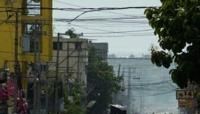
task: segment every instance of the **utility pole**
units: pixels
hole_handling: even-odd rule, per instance
[[[116,76],[120,77],[121,68],[121,64],[119,64],[118,71],[118,75]]]
[[[128,75],[128,108],[127,112],[129,112],[126,114],[131,114],[131,99],[130,99],[132,94],[131,93],[131,68],[129,66]]]
[[[56,76],[54,88],[55,90],[55,110],[56,114],[59,114],[59,108],[58,104],[59,106],[58,101],[58,81],[59,69],[59,65],[60,51],[60,33],[58,33],[57,36],[57,47],[56,62]]]
[[[132,79],[141,79],[138,77],[132,77],[132,68],[134,70],[134,74],[136,69],[134,68],[129,67],[128,72],[128,113],[126,114],[131,114],[132,112],[131,108],[132,109],[134,109],[134,106],[132,106],[132,104],[135,105],[133,104],[135,103],[131,103],[133,95],[132,94],[133,90],[132,92],[132,86],[131,88],[132,82],[131,78]]]
[[[114,99],[113,97],[113,102],[118,104],[119,102],[118,98],[120,93],[118,92],[114,94],[113,95]],[[117,73],[117,77],[120,77],[121,69],[121,65],[120,63],[118,69]],[[121,84],[122,86],[122,83]]]
[[[78,51],[77,62],[77,77],[80,85],[81,82],[80,71],[80,54],[81,46],[80,46],[80,50],[78,45]],[[80,45],[79,43],[78,43],[79,46]]]
[[[71,43],[67,42],[67,57],[66,68],[66,72],[67,76],[66,74],[67,82],[67,98],[68,98],[70,90],[69,83],[69,76],[72,74],[70,73],[69,72],[69,65],[70,67],[69,63],[70,65],[69,61],[70,53],[69,52],[70,44]]]
[[[140,93],[140,113],[144,113],[144,99],[145,101],[144,96],[144,92],[142,90]],[[139,75],[142,76],[142,73]],[[141,85],[142,87],[142,84]]]
[[[34,67],[33,65],[34,69],[34,77],[35,75],[34,80],[34,97],[33,110],[34,114],[40,114],[41,112],[40,113],[41,108],[40,99],[41,92],[40,87],[40,79],[41,71],[40,64],[41,66],[40,59],[40,46],[41,38],[40,34],[41,36],[41,31],[39,31],[41,26],[39,24],[35,23],[36,24],[32,25],[34,29],[33,34],[32,32],[32,37],[34,44]]]
[[[19,12],[17,8],[15,11],[10,11],[15,13],[15,31],[14,46],[14,76],[15,74],[14,78],[16,85],[17,83],[17,88],[20,89],[22,88],[21,80],[20,71],[20,66],[18,56],[18,52],[19,48],[18,50],[19,44],[19,33],[18,35],[19,29]],[[15,96],[15,106],[17,103],[17,96]],[[18,111],[17,110],[16,106],[15,108],[14,106],[14,112]]]
[[[14,58],[15,62],[14,67],[15,74],[17,78],[16,81],[17,79],[17,84],[20,89],[21,89],[21,83],[20,70],[20,66],[18,57],[18,53],[19,41],[18,35],[19,29],[19,24],[18,26],[19,22],[19,14],[17,13],[19,13],[17,9],[16,11],[14,11],[16,16],[15,19],[16,17],[15,21],[16,25],[15,26],[15,39],[14,43],[15,41],[14,50],[15,48],[14,54]]]

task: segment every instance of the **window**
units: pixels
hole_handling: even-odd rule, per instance
[[[53,42],[53,49],[55,50],[59,50],[57,49],[62,50],[63,48],[63,43],[61,42],[57,43],[59,42]]]
[[[25,24],[24,31],[25,34],[33,35],[34,33],[41,32],[41,24],[37,24],[33,23],[31,24]]]
[[[37,16],[41,15],[41,0],[25,0],[24,2],[26,9],[24,13],[29,16]]]
[[[77,50],[81,50],[81,44],[83,43],[79,42],[76,42],[75,45],[75,49]]]
[[[37,52],[41,51],[41,42],[40,44],[41,38],[41,24],[24,24],[24,28],[23,43],[23,51],[26,52]]]

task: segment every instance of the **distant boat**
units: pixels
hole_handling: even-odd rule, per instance
[[[132,54],[127,58],[132,59],[136,57]]]

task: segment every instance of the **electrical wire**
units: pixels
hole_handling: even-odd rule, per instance
[[[143,16],[139,16],[127,17],[118,17],[112,18],[114,17],[106,18],[88,18],[76,19],[87,12],[84,12],[74,18],[72,19],[62,18],[64,19],[60,18],[54,18],[54,21],[67,22],[71,22],[75,20],[78,22],[91,21],[108,21],[119,20],[117,21],[122,20],[127,20],[131,21],[129,20],[142,19],[147,19]]]
[[[55,0],[55,2],[62,4],[64,4],[68,6],[79,7],[77,8],[82,8],[84,6],[81,6],[74,4],[69,3],[65,1],[66,2],[59,0]],[[110,11],[107,11],[107,13],[115,14],[119,15],[128,16],[133,16],[131,15],[130,15],[122,13]]]
[[[98,31],[110,33],[117,33],[118,31],[105,30],[105,29],[94,28],[85,26],[83,26],[75,24],[69,24],[75,27],[79,27],[80,28],[89,30]],[[119,31],[120,32],[132,32],[130,30],[128,31]],[[145,29],[143,32],[146,31],[150,31],[150,29]],[[140,31],[140,30],[134,30],[136,31]],[[142,29],[141,31],[142,32]],[[90,32],[90,34],[91,34],[91,33]]]
[[[92,38],[90,37],[96,38],[94,37],[103,38],[107,38],[105,39],[112,38],[116,38],[129,37],[134,37],[139,36],[137,37],[142,36],[151,36],[154,34],[152,33],[147,33],[149,34],[145,33],[147,34],[142,33],[140,34],[134,34],[120,35],[86,35],[82,37],[85,38]]]
[[[144,30],[139,30],[125,31],[120,31],[106,32],[98,32],[94,33],[96,32],[87,33],[87,32],[83,34],[114,34],[121,33],[119,34],[124,33],[135,33],[139,32],[137,33],[143,32],[152,31],[152,29],[142,29]]]
[[[66,2],[59,0],[55,0],[55,2],[62,4],[64,4],[70,6],[79,7],[80,9],[81,6],[69,3],[65,1]]]
[[[139,83],[136,85],[137,84],[133,85],[127,85],[130,86],[154,86],[164,84],[168,83],[167,84],[170,82],[171,82],[171,80],[167,80],[165,81],[156,82],[150,83],[140,83],[139,85]]]
[[[158,8],[158,6],[128,6],[126,7],[95,7],[97,8],[93,7],[77,8],[66,8],[62,7],[64,8],[60,8],[52,7],[53,8],[49,7],[37,7],[21,8],[11,8],[14,10],[23,10],[27,9],[34,10],[38,10],[36,9],[40,10],[42,9],[43,10],[53,10],[57,11],[55,10],[62,11],[83,11],[81,12],[86,11],[103,11],[116,10],[120,10],[135,9],[139,9],[154,8]],[[9,7],[0,7],[0,9],[4,9]],[[0,12],[6,12],[6,10],[0,10]]]
[[[158,93],[147,95],[147,97],[152,96],[150,97],[154,96],[157,96],[169,94],[173,93],[177,90],[175,89],[172,90],[164,92]]]
[[[124,23],[136,23],[140,24],[143,23],[147,23],[147,20],[139,20],[141,19],[145,19],[147,18],[140,16],[142,17],[138,16],[133,16],[135,17],[120,17],[112,18],[114,17],[106,18],[88,18],[76,19],[77,22],[117,22],[121,23],[119,22]],[[50,22],[48,21],[52,22],[50,21],[59,22],[71,22],[69,21],[73,19],[65,18],[53,18],[52,20],[48,19],[42,19],[39,21],[46,22]],[[26,21],[25,18],[24,21]],[[2,19],[1,21],[3,21]]]

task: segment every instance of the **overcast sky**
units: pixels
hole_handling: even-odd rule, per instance
[[[65,23],[61,22],[54,22],[54,33],[60,32],[64,32],[73,27],[76,31],[76,33],[82,33],[84,34],[83,38],[87,38],[92,40],[94,42],[109,42],[109,54],[115,54],[119,56],[128,56],[132,54],[139,56],[143,54],[150,54],[150,48],[152,44],[157,44],[156,36],[153,35],[153,31],[149,25],[148,26],[148,21],[144,17],[144,9],[129,9],[127,10],[103,11],[86,13],[75,20],[70,24],[66,22]],[[116,7],[139,6],[160,6],[160,0],[54,0],[54,7],[66,7],[70,8],[91,7]],[[72,19],[78,15],[83,12],[63,11],[54,11],[54,18],[59,18]],[[98,19],[101,18],[105,18],[100,20],[84,21],[78,21],[78,19]],[[119,19],[109,19],[111,18],[121,18]],[[132,18],[134,19],[127,19]]]
[[[92,40],[94,42],[109,42],[109,54],[115,54],[118,56],[128,56],[132,54],[137,55],[135,56],[140,56],[144,54],[150,54],[150,48],[152,44],[157,45],[157,38],[153,35],[153,31],[149,25],[148,22],[144,16],[144,9],[130,9],[126,10],[104,11],[86,13],[75,20],[71,23],[63,22],[54,22],[54,33],[60,32],[64,32],[73,27],[76,31],[76,33],[84,33],[83,38],[87,38]],[[54,7],[76,8],[85,7],[85,8],[92,7],[98,8],[99,7],[117,7],[140,6],[160,6],[160,0],[54,0]],[[63,11],[54,11],[54,18],[59,18],[72,19],[83,12]],[[171,106],[167,106],[170,104],[166,104],[166,107],[155,107],[153,102],[151,107],[147,107],[146,111],[147,110],[155,110],[160,108],[163,112],[167,110],[172,111],[176,110],[175,103],[174,105],[174,101]],[[90,19],[90,21],[81,21],[77,19]],[[133,19],[127,19],[131,17]],[[164,97],[163,100],[167,100]]]

